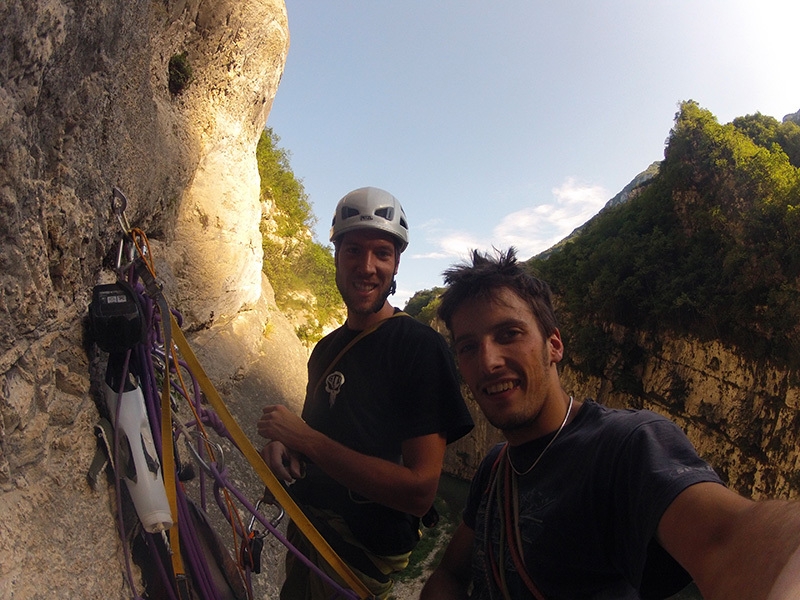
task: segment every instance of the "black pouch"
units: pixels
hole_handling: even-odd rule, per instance
[[[94,340],[101,349],[107,352],[124,352],[144,342],[146,335],[146,321],[143,309],[135,292],[127,282],[118,281],[114,283],[98,285],[93,288],[92,301],[89,307],[89,314],[92,333]]]
[[[306,478],[296,481],[290,488],[291,494],[299,504],[309,504],[321,509],[327,509],[341,515],[356,539],[374,554],[385,556],[396,555],[411,551],[420,539],[419,530],[419,518],[390,508],[359,496],[329,477],[313,464],[307,464]]]
[[[413,550],[420,538],[419,527],[419,518],[396,510],[374,502],[360,500],[357,495],[349,493],[350,504],[341,514],[356,538],[373,553],[384,556],[399,555]]]

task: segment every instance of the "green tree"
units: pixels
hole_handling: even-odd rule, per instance
[[[800,167],[800,125],[792,121],[780,123],[774,118],[757,113],[734,119],[732,123],[735,127],[746,135],[755,143],[767,149],[772,149],[776,143],[787,156],[791,164],[795,167]]]
[[[430,313],[435,310],[438,305],[438,298],[445,289],[441,287],[435,287],[435,288],[419,291],[414,294],[408,301],[404,309],[405,312],[419,320],[425,320],[424,312]]]
[[[257,159],[261,181],[261,199],[273,203],[277,210],[274,217],[277,228],[275,233],[279,236],[290,238],[302,235],[313,227],[317,223],[301,181],[296,178],[290,166],[290,155],[288,151],[278,146],[281,138],[270,128],[266,128],[262,133],[257,146]]]
[[[608,365],[607,357],[621,353],[628,359],[615,362],[615,380],[635,382],[636,340],[619,339],[622,325],[631,330],[660,331],[667,329],[720,340],[736,345],[754,357],[768,356],[791,363],[797,363],[800,328],[800,238],[800,169],[793,165],[782,145],[781,132],[792,132],[771,118],[753,115],[722,126],[710,112],[691,101],[682,104],[669,138],[660,173],[627,202],[604,211],[584,227],[582,233],[545,258],[531,260],[528,266],[553,286],[560,312],[567,314],[562,331],[576,366],[597,375]]]
[[[306,343],[312,343],[320,339],[325,328],[340,321],[343,315],[343,304],[335,284],[335,269],[331,246],[324,246],[314,240],[311,232],[316,221],[307,195],[300,180],[296,178],[291,168],[289,152],[278,145],[280,139],[271,128],[265,128],[257,145],[257,159],[261,183],[261,200],[273,208],[261,221],[264,258],[263,268],[274,289],[277,303],[281,310],[304,315],[304,323],[297,328],[298,337]]]

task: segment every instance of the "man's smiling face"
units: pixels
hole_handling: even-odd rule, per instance
[[[498,288],[491,298],[473,298],[462,303],[453,313],[451,327],[459,369],[486,417],[492,424],[502,430],[509,440],[524,441],[548,433],[563,417],[563,406],[549,400],[562,397],[556,367],[563,355],[563,348],[558,330],[545,339],[530,307],[519,295],[507,288]]]
[[[348,309],[348,321],[362,317],[368,318],[383,307],[399,265],[399,257],[392,237],[387,233],[368,229],[349,232],[343,235],[336,253],[336,283]]]

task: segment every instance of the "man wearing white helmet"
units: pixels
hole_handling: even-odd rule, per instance
[[[351,191],[338,202],[329,236],[335,247],[336,283],[347,307],[347,323],[318,342],[309,360],[306,398],[301,419],[282,406],[266,406],[257,427],[260,435],[271,440],[262,452],[276,476],[292,483],[290,490],[322,534],[378,599],[387,598],[393,584],[391,575],[407,565],[409,555],[419,538],[419,520],[430,510],[438,485],[446,444],[463,436],[474,426],[461,394],[453,361],[442,335],[393,308],[387,299],[394,291],[400,256],[408,244],[408,223],[402,207],[395,197],[379,188],[367,187]],[[287,577],[280,595],[283,600],[330,599],[331,590],[290,552],[287,556]],[[290,531],[291,541],[322,568],[331,571],[294,527]]]

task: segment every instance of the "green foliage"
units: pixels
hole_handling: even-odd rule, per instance
[[[185,51],[171,57],[168,64],[168,87],[171,94],[176,95],[182,92],[188,85],[191,81],[192,77],[192,69],[188,59],[188,53]]]
[[[781,123],[772,117],[766,116],[757,113],[753,115],[748,115],[744,117],[739,117],[733,120],[733,125],[758,145],[771,150],[776,143],[786,154],[793,166],[800,167],[800,125],[791,121]]]
[[[339,320],[343,313],[343,304],[335,284],[335,266],[331,247],[319,244],[312,238],[310,231],[316,221],[301,181],[296,178],[290,166],[289,153],[277,145],[280,139],[270,128],[265,128],[257,147],[257,159],[261,181],[261,200],[274,206],[269,218],[264,218],[261,223],[264,257],[263,269],[275,290],[276,300],[280,310],[302,312],[307,315],[306,323],[298,327],[298,337],[309,344],[320,339],[325,326]]]
[[[438,296],[431,301],[431,302],[424,307],[416,318],[420,321],[426,324],[431,325],[437,317],[437,313],[441,300]]]
[[[404,311],[418,320],[424,323],[429,324],[434,321],[440,300],[440,295],[445,289],[441,287],[434,288],[417,292],[410,298],[405,307]]]
[[[638,379],[636,341],[619,339],[620,325],[647,331],[673,330],[732,343],[754,358],[767,356],[788,363],[797,362],[800,315],[800,244],[797,233],[800,222],[800,171],[790,160],[782,144],[793,137],[794,123],[789,128],[761,115],[745,117],[725,126],[694,102],[685,102],[676,117],[659,175],[636,197],[598,216],[586,226],[582,234],[546,259],[533,259],[528,267],[552,285],[558,301],[570,353],[574,366],[596,375],[620,352],[613,376],[618,385],[630,385]]]
[[[290,152],[278,146],[280,139],[271,128],[265,128],[258,143],[257,150],[257,158],[261,180],[261,200],[274,203],[277,213],[274,218],[277,225],[276,236],[294,238],[303,235],[317,223],[301,181],[296,178],[290,166]]]

